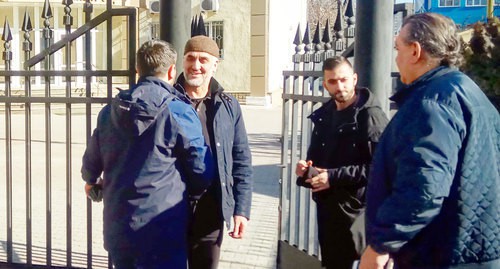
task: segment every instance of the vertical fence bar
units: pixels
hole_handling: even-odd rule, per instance
[[[31,150],[31,102],[25,102],[25,151],[26,159],[25,163],[26,177],[26,262],[29,267],[32,263],[32,167],[31,163],[32,159]],[[33,29],[30,17],[27,11],[25,11],[22,27],[24,34],[23,48],[25,60],[29,60],[32,48],[32,44],[30,40],[30,33]],[[25,96],[29,98],[31,95],[31,76],[24,76],[25,92]],[[26,71],[30,69],[30,67],[26,67]]]
[[[298,211],[298,240],[297,245],[300,250],[303,250],[308,243],[307,240],[307,221],[304,217],[307,213],[309,201],[309,190],[305,188],[299,187],[294,184],[298,191],[298,199],[299,197],[297,213]],[[300,137],[297,142],[300,147],[297,152],[299,155],[296,159],[304,159],[307,151],[308,132],[307,117],[309,114],[308,101],[300,101],[301,105],[300,122]],[[307,26],[303,39],[304,47],[304,54],[302,55],[303,65],[303,71],[309,71],[312,69],[312,61],[313,57],[312,50],[313,45],[310,41],[309,26]],[[302,77],[302,84],[301,91],[295,93],[303,96],[309,94],[310,86],[310,77]],[[292,168],[297,162],[292,162]]]
[[[87,223],[87,268],[92,269],[92,258],[93,254],[92,243],[92,205],[89,199],[85,198],[86,199],[87,217],[86,215]],[[91,70],[91,32],[89,31],[85,33],[85,42],[84,46],[85,56],[85,70]],[[91,104],[87,103],[85,106],[86,130],[86,144],[88,145],[91,135]],[[92,3],[88,0],[86,0],[84,4],[83,10],[85,14],[85,24],[91,20],[91,15],[93,11],[93,7]],[[85,90],[85,97],[90,99],[91,95],[90,87],[91,83],[91,76],[85,76],[86,87]]]
[[[46,173],[46,262],[48,267],[52,267],[52,168],[51,153],[52,148],[51,145],[52,141],[51,126],[51,105],[48,101],[45,105],[45,127]],[[50,26],[50,19],[53,16],[49,1],[45,0],[42,17],[44,20],[44,24],[43,35],[45,48],[48,48],[51,44],[53,36],[53,32]],[[51,95],[51,76],[44,76],[45,92],[45,97],[49,98]],[[47,55],[44,60],[44,70],[51,70],[51,56]]]
[[[66,266],[71,269],[72,263],[72,179],[72,136],[71,132],[72,126],[72,108],[71,103],[67,103],[66,106]],[[73,18],[71,14],[71,9],[70,5],[74,2],[71,0],[63,0],[64,10],[63,23],[65,26],[65,32],[68,36],[71,32],[71,27],[73,24]],[[65,63],[67,72],[71,70],[71,41],[65,44]],[[71,95],[71,76],[65,76],[66,86],[65,96],[70,99]]]
[[[129,63],[129,88],[132,88],[136,83],[136,69],[135,71],[136,57],[137,44],[135,41],[128,44],[129,46],[129,50],[128,48],[129,53],[128,57]],[[129,31],[130,39],[135,40],[137,40],[137,11],[135,10],[130,16],[128,21],[129,23]]]
[[[281,186],[280,196],[279,235],[280,240],[284,240],[288,239],[288,230],[284,227],[288,227],[289,213],[288,201],[289,197],[288,193],[289,183],[288,179],[290,174],[288,173],[290,166],[288,163],[289,133],[290,102],[290,100],[284,97],[282,108],[282,117],[281,158],[281,167],[282,165],[280,182]],[[290,90],[290,79],[289,75],[284,77],[283,91],[283,95],[289,94]]]
[[[111,71],[112,69],[112,46],[109,44],[112,44],[112,21],[113,17],[110,17],[106,22],[106,40],[107,44],[106,48],[107,56],[106,70]],[[112,98],[112,77],[108,71],[108,75],[106,76],[107,86],[106,96],[110,99]],[[106,6],[107,10],[111,10],[111,0],[107,0],[106,2]],[[129,42],[133,40],[129,36]],[[135,70],[135,66],[134,69],[132,70]]]
[[[7,243],[7,260],[10,264],[13,259],[13,230],[12,222],[13,217],[12,212],[13,204],[12,200],[13,196],[12,189],[12,142],[11,144],[12,136],[12,118],[11,103],[7,102],[5,105],[5,121],[6,143],[6,197],[7,201],[6,205]],[[11,45],[12,36],[9,24],[6,18],[4,26],[2,37],[3,42],[4,40],[4,51],[2,57],[5,63],[5,69],[10,72],[11,68],[11,62],[12,58]],[[11,97],[11,81],[10,76],[5,76],[5,97]]]

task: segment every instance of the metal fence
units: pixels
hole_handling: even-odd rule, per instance
[[[102,234],[95,231],[102,231],[101,205],[93,206],[84,194],[80,175],[81,157],[86,144],[90,137],[96,115],[102,105],[109,102],[114,94],[113,89],[115,79],[121,78],[126,87],[131,87],[135,80],[136,23],[138,14],[135,8],[112,8],[112,0],[107,0],[105,10],[93,18],[94,5],[88,0],[82,3],[84,14],[72,14],[73,0],[64,0],[59,8],[64,14],[56,23],[63,24],[65,30],[60,40],[54,40],[54,13],[49,1],[45,0],[41,14],[43,29],[33,29],[31,18],[27,8],[24,15],[22,26],[17,29],[11,29],[6,18],[4,23],[2,39],[4,49],[2,55],[4,70],[0,70],[0,78],[4,87],[0,91],[0,121],[4,121],[0,128],[0,139],[5,142],[0,147],[2,165],[0,171],[5,174],[4,188],[0,188],[0,197],[5,197],[0,203],[0,219],[4,224],[0,225],[0,267],[45,268],[111,268],[106,252],[102,248]],[[130,41],[120,58],[113,57],[115,43],[114,18],[119,18],[125,27],[120,27]],[[92,63],[96,51],[103,56],[104,67],[98,70]],[[22,57],[23,66],[18,70],[12,70],[13,54]],[[74,17],[84,18],[83,25],[73,26]],[[119,71],[114,69],[117,61],[127,61]],[[96,32],[102,32],[104,39],[96,41]],[[41,36],[41,41],[35,38],[33,32]],[[83,59],[82,63],[76,63],[75,58]],[[54,56],[58,56],[59,62],[54,62]],[[77,41],[84,46],[74,46]],[[32,56],[35,47],[38,53]]]
[[[298,27],[294,42],[297,52],[293,55],[294,71],[283,71],[284,80],[283,89],[282,154],[281,162],[282,166],[281,179],[279,237],[280,242],[292,247],[301,252],[289,252],[285,250],[278,253],[278,259],[284,261],[288,259],[298,259],[288,256],[300,253],[321,259],[318,240],[316,216],[316,205],[312,199],[310,190],[296,185],[295,164],[301,159],[305,159],[312,131],[312,123],[307,117],[316,109],[331,98],[326,90],[322,86],[322,67],[324,59],[337,55],[341,55],[347,58],[354,57],[353,45],[354,31],[354,13],[351,12],[347,18],[347,28],[342,28],[343,23],[335,22],[338,28],[333,27],[334,36],[327,21],[323,30],[316,27],[312,43],[309,36],[309,26],[307,26],[303,38]],[[396,5],[394,11],[395,23],[394,28],[395,34],[400,27],[403,18],[412,12],[409,5]],[[393,80],[393,88],[388,90],[393,91],[400,85],[398,73],[394,72],[390,74]],[[337,19],[344,19],[340,14]]]

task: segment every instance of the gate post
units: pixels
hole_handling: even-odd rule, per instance
[[[356,24],[355,61],[354,67],[358,75],[358,85],[369,88],[379,100],[385,113],[389,114],[389,102],[388,97],[392,89],[391,68],[393,59],[392,55],[393,39],[393,13],[394,5],[393,1],[381,0],[357,0],[356,11]]]
[[[160,0],[160,39],[171,43],[179,55],[183,55],[184,46],[190,36],[191,18],[191,0]],[[182,69],[183,71],[182,62],[183,62],[182,57],[178,57],[176,67],[179,74]]]

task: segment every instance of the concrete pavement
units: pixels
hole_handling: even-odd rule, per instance
[[[279,180],[280,174],[279,166],[281,145],[279,139],[281,132],[281,107],[264,108],[260,107],[242,106],[253,158],[254,176],[254,186],[251,219],[249,224],[247,237],[242,240],[236,240],[229,237],[226,233],[222,247],[220,269],[247,268],[276,268],[276,260],[278,233]]]

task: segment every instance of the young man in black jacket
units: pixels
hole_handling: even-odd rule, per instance
[[[194,214],[189,236],[189,269],[208,268],[217,268],[219,260],[225,220],[232,238],[239,239],[244,237],[247,224],[249,220],[252,194],[252,172],[251,155],[241,109],[237,100],[232,96],[223,92],[223,88],[213,77],[218,66],[219,49],[215,41],[206,36],[196,36],[187,41],[185,46],[183,63],[184,73],[180,75],[175,86],[181,96],[188,97],[200,118],[205,138],[209,143],[211,152],[216,162],[216,174],[212,183],[206,193],[202,195],[194,210]],[[231,220],[234,222],[234,228],[230,229]]]
[[[317,205],[318,233],[322,257],[322,263],[326,268],[344,269],[351,268],[354,261],[359,258],[360,251],[356,251],[353,235],[350,229],[355,219],[365,210],[365,190],[369,166],[375,146],[388,120],[373,94],[367,88],[356,88],[357,76],[348,60],[340,56],[325,60],[323,67],[323,85],[333,98],[309,116],[313,123],[314,127],[306,160],[300,160],[296,166],[296,173],[300,178],[298,184],[312,189],[313,197]],[[314,167],[318,170],[319,174],[308,179],[306,172],[309,167]]]

